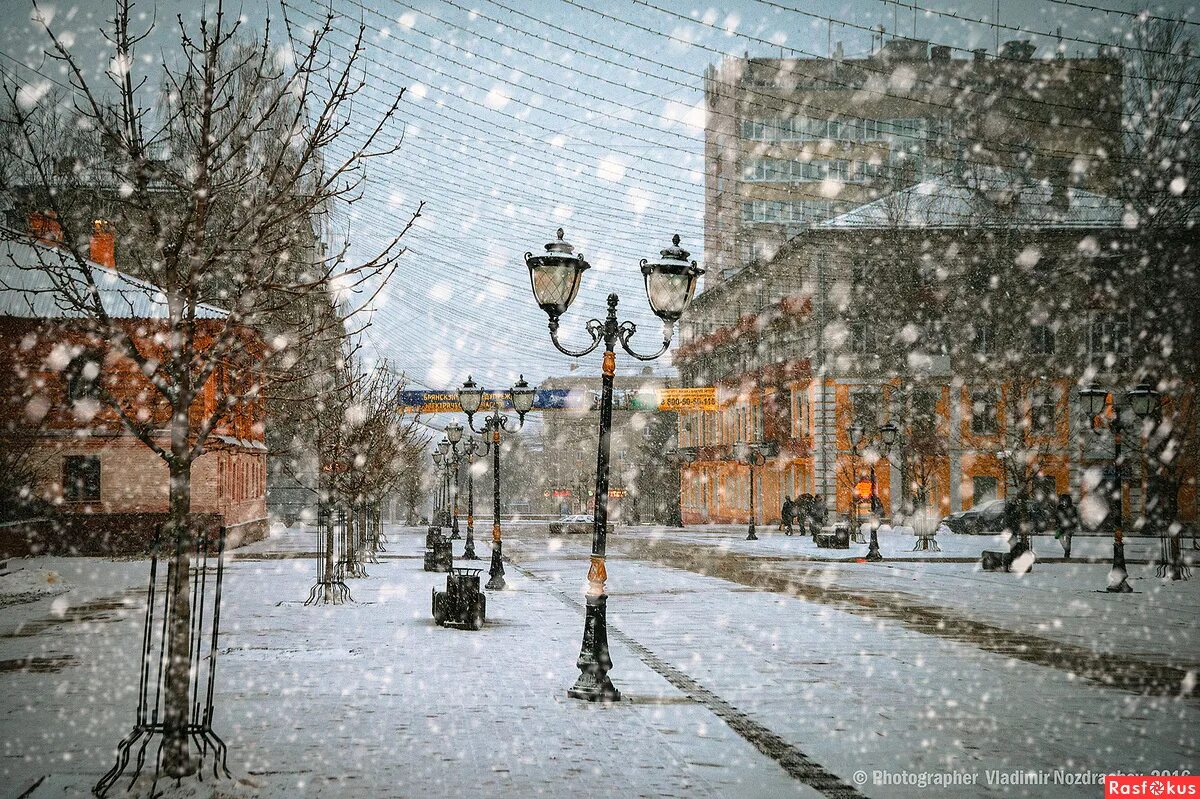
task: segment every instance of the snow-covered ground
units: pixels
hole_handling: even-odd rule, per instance
[[[768,531],[755,554],[742,557],[734,530],[619,529],[610,540],[609,613],[614,679],[625,700],[609,708],[568,700],[582,628],[581,590],[587,569],[587,536],[548,537],[539,525],[506,527],[509,590],[488,594],[488,625],[478,633],[440,628],[431,621],[430,592],[445,576],[421,571],[422,529],[390,529],[386,559],[350,585],[356,605],[303,607],[313,575],[311,531],[285,531],[231,554],[227,574],[215,728],[230,745],[230,768],[242,782],[222,784],[227,795],[373,797],[442,795],[747,796],[817,795],[810,772],[825,769],[842,780],[828,795],[908,796],[1097,796],[1098,785],[997,785],[1015,772],[1085,774],[1194,768],[1200,734],[1200,706],[1194,694],[1184,698],[1109,688],[1093,680],[840,603],[746,584],[744,571],[727,580],[668,563],[638,546],[653,539],[738,558],[738,563],[872,598],[876,592],[1044,638],[1179,666],[1200,663],[1195,634],[1200,580],[1163,585],[1134,565],[1135,594],[1116,598],[1101,592],[1104,564],[1044,563],[1025,575],[979,573],[969,562],[824,563],[786,552],[801,541]],[[0,662],[19,664],[34,656],[43,667],[0,670],[0,780],[16,797],[41,779],[32,797],[80,796],[111,764],[114,744],[132,725],[145,562],[46,558],[24,561],[24,567],[56,571],[71,590],[0,610]],[[905,773],[974,776],[974,784],[945,789],[882,784]]]

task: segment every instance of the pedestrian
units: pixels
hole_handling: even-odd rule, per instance
[[[1072,537],[1079,525],[1079,517],[1070,494],[1059,495],[1056,510],[1056,531],[1055,536],[1063,547],[1065,558],[1070,558]]]
[[[781,510],[781,527],[788,536],[793,535],[793,516],[795,507],[790,496],[785,496]]]

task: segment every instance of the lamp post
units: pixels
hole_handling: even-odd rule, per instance
[[[443,438],[436,447],[441,456],[439,463],[443,464],[442,477],[442,499],[439,526],[449,526],[449,484],[448,479],[449,461],[451,446],[447,438]]]
[[[448,457],[448,470],[452,465],[452,471],[448,476],[450,491],[449,507],[451,515],[451,540],[460,540],[457,499],[460,476],[459,469],[461,457],[457,447],[463,436],[463,427],[457,423],[449,423],[444,429],[445,434],[450,443],[450,453]]]
[[[766,455],[762,450],[762,442],[755,442],[737,441],[735,445],[735,455],[739,461],[747,462],[749,469],[750,494],[749,499],[750,513],[747,540],[758,540],[756,533],[755,467],[764,465],[766,461]]]
[[[432,454],[432,459],[435,465],[436,485],[434,492],[434,507],[432,517],[432,526],[436,527],[440,527],[442,523],[442,494],[444,486],[444,482],[443,463],[444,457],[439,448],[435,448],[435,450]]]
[[[612,664],[607,641],[606,620],[606,535],[608,511],[609,457],[616,344],[638,361],[654,360],[667,351],[675,325],[693,298],[701,270],[679,246],[680,237],[676,234],[671,247],[661,250],[659,259],[639,262],[650,307],[663,323],[663,342],[658,351],[647,355],[636,352],[629,344],[637,325],[617,320],[618,294],[608,294],[605,320],[591,319],[584,325],[592,344],[578,351],[563,346],[558,339],[559,320],[577,296],[583,274],[591,265],[565,241],[560,227],[555,241],[545,245],[545,255],[524,254],[535,300],[546,313],[551,341],[559,351],[572,357],[584,357],[604,344],[592,549],[589,571],[583,639],[577,665],[582,672],[567,696],[588,701],[618,701],[621,695],[608,677]]]
[[[876,459],[871,459],[870,464],[870,537],[868,553],[865,557],[866,561],[875,562],[884,560],[879,548],[878,533],[879,520],[876,509],[880,504],[877,494]],[[899,427],[890,422],[879,427],[878,433],[885,455],[896,442],[899,434]],[[857,458],[859,446],[864,443],[865,429],[860,423],[855,422],[850,425],[848,432],[853,454]]]
[[[1113,465],[1116,481],[1115,499],[1116,507],[1116,518],[1114,526],[1113,558],[1106,591],[1113,593],[1130,593],[1134,589],[1128,584],[1123,535],[1123,502],[1124,468],[1122,448],[1122,435],[1126,427],[1121,419],[1121,409],[1116,392],[1111,392],[1113,415],[1108,424],[1114,442]],[[1101,429],[1099,418],[1103,416],[1110,397],[1109,391],[1094,383],[1079,392],[1082,406],[1089,418],[1092,431],[1098,434]],[[1146,384],[1140,384],[1127,393],[1127,401],[1137,417],[1142,421],[1157,409],[1158,392]]]
[[[484,391],[469,377],[458,391],[458,402],[468,419],[468,425],[472,431],[485,435],[490,434],[493,459],[493,509],[492,550],[487,589],[498,590],[505,588],[504,571],[502,563],[502,545],[500,491],[500,432],[508,429],[508,420],[500,413],[501,401],[494,397],[493,413],[485,419],[482,429],[477,430],[473,424],[473,416],[479,409],[482,403]],[[528,385],[522,376],[509,391],[512,404],[519,417],[519,426],[523,427],[525,414],[532,410],[537,390]]]
[[[466,540],[463,558],[470,560],[478,560],[475,550],[473,535],[473,468],[474,458],[476,454],[487,456],[490,446],[487,440],[483,438],[477,439],[473,437],[469,437],[464,446],[464,452],[467,458],[468,466],[468,492],[467,525]]]

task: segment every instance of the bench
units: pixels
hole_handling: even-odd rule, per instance
[[[983,571],[996,571],[1011,572],[1013,564],[1017,559],[1026,553],[1028,549],[1016,544],[1012,549],[1006,552],[984,550],[981,555],[980,566]],[[1031,564],[1023,571],[1032,571],[1032,564]]]
[[[837,526],[823,528],[815,534],[814,539],[818,548],[849,549],[850,543],[849,528],[843,525],[835,525]]]

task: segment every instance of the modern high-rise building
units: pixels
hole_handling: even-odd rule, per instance
[[[839,51],[829,59],[727,57],[706,73],[706,286],[713,286],[752,262],[767,260],[801,228],[967,164],[1015,168],[1059,184],[1108,194],[1115,168],[1106,158],[1120,150],[1122,63],[1106,54],[1089,58],[1035,57],[1035,47],[1025,40],[1005,42],[997,55],[976,50],[969,58],[956,58],[951,48],[897,37],[866,58],[844,58]]]

